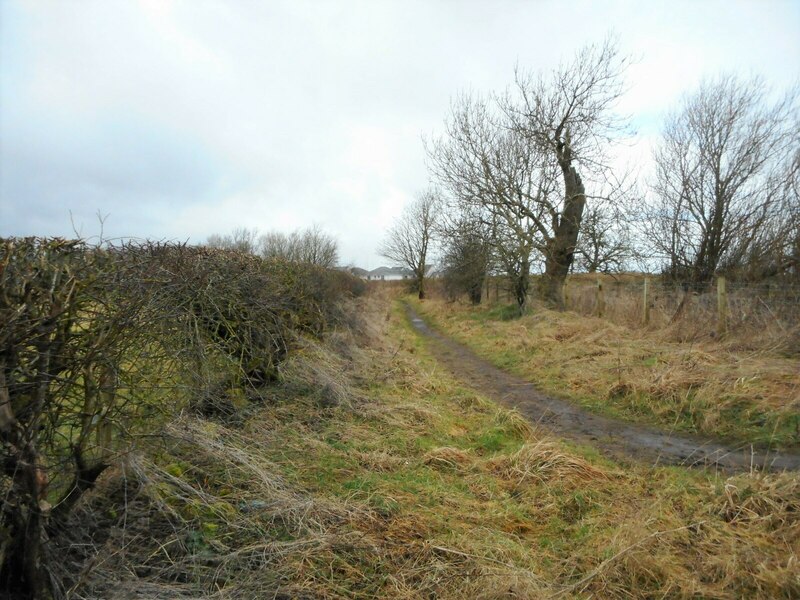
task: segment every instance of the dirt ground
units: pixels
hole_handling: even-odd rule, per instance
[[[414,329],[428,340],[430,349],[445,368],[465,383],[505,405],[516,409],[535,423],[548,429],[558,436],[595,447],[601,452],[620,460],[633,460],[655,464],[668,464],[714,468],[726,471],[748,471],[755,467],[769,471],[800,470],[800,453],[772,452],[755,449],[748,445],[736,445],[701,437],[675,433],[606,417],[589,412],[575,404],[542,394],[530,383],[493,366],[459,343],[432,328],[408,305],[406,311]]]

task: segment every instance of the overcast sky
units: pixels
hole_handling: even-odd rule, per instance
[[[317,222],[339,240],[342,262],[373,268],[385,262],[375,251],[389,223],[427,182],[421,136],[437,131],[453,96],[462,90],[499,91],[512,82],[515,63],[526,69],[550,69],[585,43],[601,41],[614,30],[624,51],[639,58],[628,72],[629,91],[619,109],[633,114],[642,152],[657,133],[664,113],[703,76],[725,71],[762,74],[773,86],[786,88],[800,77],[800,1],[707,2],[610,2],[322,1],[58,1],[0,1],[0,235],[73,235],[70,217],[84,236],[98,234],[97,211],[107,216],[105,235],[203,241],[210,233],[225,233],[237,226],[289,230]]]

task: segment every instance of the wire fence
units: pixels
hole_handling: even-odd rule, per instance
[[[798,332],[800,321],[800,285],[782,282],[752,284],[727,281],[721,276],[705,289],[699,291],[688,285],[663,280],[657,277],[625,275],[617,278],[610,276],[593,277],[580,275],[569,278],[564,289],[566,309],[582,314],[601,317],[624,326],[668,330],[679,340],[698,339],[704,337],[748,337],[770,345],[784,346],[786,350],[799,351],[800,345]]]
[[[800,354],[800,285],[787,282],[750,284],[716,279],[702,291],[651,275],[629,273],[610,275],[570,274],[563,291],[567,310],[561,313],[549,312],[537,298],[538,276],[530,277],[530,320],[504,327],[496,322],[484,326],[483,317],[513,321],[519,314],[507,279],[499,275],[487,279],[480,307],[462,320],[442,320],[443,328],[485,357],[501,358],[503,364],[515,365],[533,381],[547,389],[608,406],[630,419],[655,422],[666,428],[734,438],[771,447],[800,444],[800,397],[797,377]],[[428,287],[432,295],[450,303],[431,308],[430,315],[444,317],[457,309],[453,303],[468,304],[468,297],[449,298],[441,281],[433,279]]]

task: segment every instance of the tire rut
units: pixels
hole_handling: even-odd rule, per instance
[[[414,329],[430,342],[429,346],[437,360],[462,382],[508,407],[514,408],[533,422],[548,429],[558,436],[595,447],[613,458],[655,464],[664,464],[711,468],[736,472],[757,468],[771,471],[800,470],[800,454],[791,452],[773,452],[753,448],[748,444],[733,445],[694,435],[678,434],[589,412],[576,404],[541,393],[529,382],[495,367],[466,347],[429,326],[414,309],[406,305],[407,315]]]

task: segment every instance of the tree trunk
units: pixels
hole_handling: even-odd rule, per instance
[[[527,304],[527,300],[529,284],[529,278],[530,266],[527,260],[520,265],[520,269],[514,280],[514,293],[515,299],[518,305],[520,315],[524,314]]]
[[[541,280],[539,288],[539,295],[544,301],[560,310],[564,309],[563,285],[572,265],[583,213],[586,201],[585,194],[585,188],[580,177],[574,167],[570,165],[569,158],[560,161],[565,184],[565,197],[564,208],[548,248],[545,265],[545,273]]]
[[[21,597],[37,599],[50,597],[48,580],[42,565],[42,539],[44,534],[43,517],[39,504],[46,494],[47,479],[34,440],[28,437],[13,412],[6,376],[6,362],[0,359],[0,439],[5,451],[2,462],[3,471],[11,480],[10,489],[6,494],[0,519],[0,535],[6,538],[3,543],[8,543],[0,564],[0,590],[17,592]]]
[[[0,567],[2,578],[0,588],[17,593],[20,597],[38,600],[51,597],[48,579],[42,565],[42,542],[44,534],[43,517],[39,503],[43,495],[43,475],[37,459],[37,453],[31,443],[27,444],[23,442],[24,446],[12,460],[15,472],[12,489],[19,505],[4,512],[1,522],[6,529],[6,535],[10,536],[10,549]],[[12,465],[5,465],[7,470]]]
[[[545,273],[541,278],[537,287],[538,295],[545,302],[552,307],[558,308],[559,310],[564,308],[563,295],[562,291],[567,273],[553,272],[548,268]],[[547,260],[548,266],[551,261]],[[554,266],[553,271],[556,271]]]
[[[484,283],[482,279],[480,282],[475,284],[469,289],[468,294],[470,300],[473,305],[479,305],[482,299]]]

